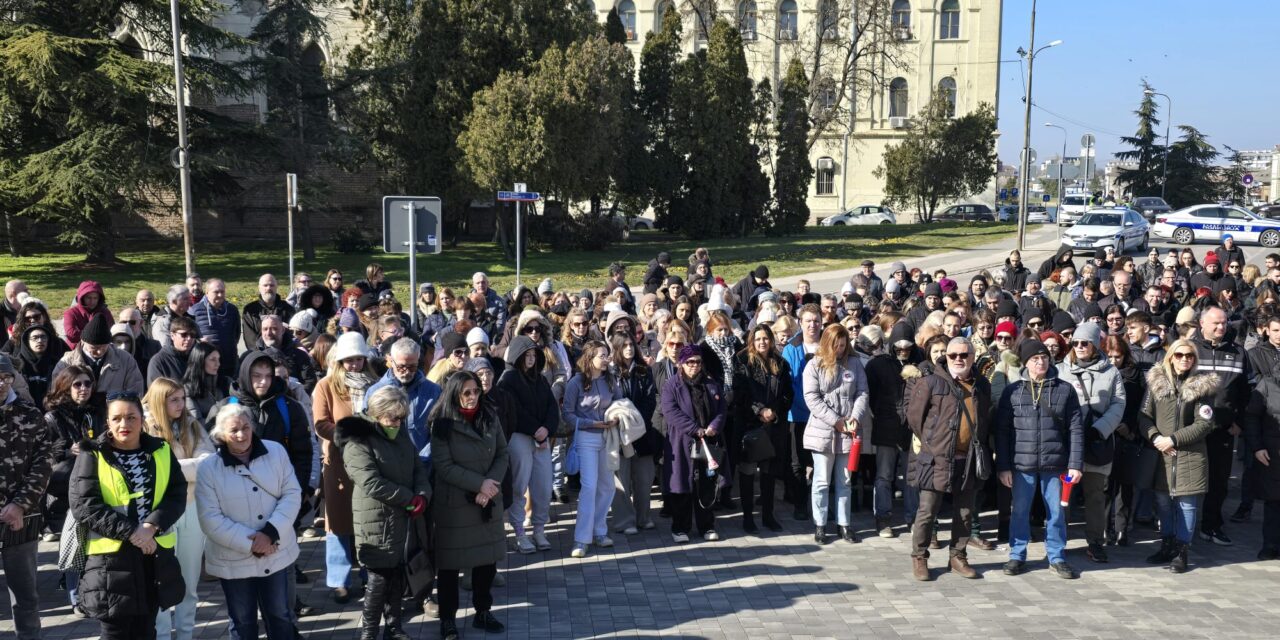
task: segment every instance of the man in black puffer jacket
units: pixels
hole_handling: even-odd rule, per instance
[[[891,331],[887,350],[872,357],[865,367],[872,413],[871,444],[875,445],[876,471],[873,495],[873,510],[878,536],[885,538],[897,537],[891,523],[894,485],[899,469],[905,469],[907,447],[911,435],[904,422],[906,380],[903,376],[904,366],[915,363],[915,349],[908,337],[906,322],[899,322]],[[904,486],[904,520],[910,522],[916,513],[915,489]]]
[[[1060,578],[1073,579],[1079,576],[1065,560],[1067,533],[1066,514],[1059,501],[1062,489],[1061,474],[1066,473],[1070,482],[1078,482],[1083,475],[1084,429],[1079,401],[1071,385],[1059,379],[1047,349],[1039,340],[1027,340],[1018,346],[1019,359],[1024,363],[1022,380],[1009,385],[1002,394],[995,415],[996,465],[1001,483],[1012,490],[1012,510],[1010,526],[1010,556],[1004,568],[1005,575],[1018,575],[1025,570],[1027,544],[1030,540],[1030,506],[1038,485],[1043,495],[1047,514],[1045,544],[1052,569]]]
[[[670,254],[664,251],[659,253],[655,259],[651,260],[648,264],[642,281],[644,293],[655,293],[666,284],[666,280],[668,276],[668,270],[670,266]]]

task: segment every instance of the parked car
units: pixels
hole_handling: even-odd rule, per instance
[[[1222,204],[1204,204],[1191,206],[1156,218],[1153,232],[1156,237],[1170,239],[1180,244],[1187,245],[1196,242],[1220,243],[1223,233],[1229,233],[1237,243],[1253,242],[1268,248],[1280,247],[1280,221],[1261,217],[1238,205]]]
[[[1042,205],[1032,205],[1027,208],[1029,212],[1027,222],[1033,224],[1038,224],[1051,222],[1055,219],[1055,214]],[[1017,216],[1018,206],[1014,205],[1005,205],[998,208],[997,213],[997,219],[1001,222],[1017,222]]]
[[[1253,207],[1252,210],[1257,216],[1265,218],[1280,218],[1280,201],[1279,201],[1268,204],[1263,204]]]
[[[1141,213],[1149,222],[1154,221],[1155,217],[1162,214],[1170,213],[1173,209],[1160,197],[1155,197],[1148,196],[1135,198],[1131,206],[1131,208]]]
[[[1091,208],[1093,199],[1090,195],[1082,194],[1067,195],[1062,198],[1059,208],[1058,224],[1063,225],[1069,225],[1074,224],[1079,217]]]
[[[1080,217],[1072,228],[1062,234],[1062,245],[1077,249],[1094,249],[1099,247],[1114,246],[1117,254],[1121,256],[1126,250],[1136,248],[1142,253],[1148,249],[1151,226],[1137,211],[1124,207],[1113,208],[1093,208],[1087,211]]]
[[[896,215],[890,208],[880,205],[864,205],[852,208],[844,212],[821,220],[818,224],[822,226],[834,226],[880,224],[896,224]]]
[[[935,221],[958,221],[995,222],[995,214],[989,206],[982,204],[960,204],[950,206],[933,216]]]

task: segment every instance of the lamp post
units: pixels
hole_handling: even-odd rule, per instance
[[[1056,223],[1060,216],[1060,212],[1064,195],[1064,180],[1063,176],[1067,141],[1067,130],[1063,127],[1047,121],[1043,126],[1060,129],[1063,133],[1063,140],[1062,155],[1060,156],[1057,187],[1057,205],[1055,213],[1055,226],[1057,226],[1059,237],[1061,237],[1061,225]]]
[[[1021,183],[1017,240],[1017,248],[1020,253],[1024,247],[1028,201],[1029,174],[1031,161],[1030,154],[1030,124],[1032,100],[1032,90],[1034,59],[1042,50],[1062,44],[1063,40],[1055,40],[1039,49],[1035,49],[1035,28],[1036,2],[1033,0],[1031,16],[1031,26],[1030,53],[1020,47],[1018,51],[1019,55],[1028,59],[1028,67],[1026,93],[1024,97],[1025,106],[1024,115],[1024,140],[1021,163]]]
[[[174,98],[176,107],[178,146],[172,151],[172,165],[179,170],[181,203],[184,241],[184,260],[187,275],[194,273],[194,256],[190,162],[187,138],[187,121],[185,107],[185,82],[182,57],[179,4],[179,0],[170,0],[175,84]]]
[[[1165,98],[1168,106],[1166,116],[1166,124],[1165,147],[1163,155],[1162,179],[1161,192],[1161,200],[1165,198],[1167,179],[1167,162],[1170,149],[1170,137],[1171,113],[1172,109],[1170,96],[1150,89],[1145,89],[1143,94],[1151,96],[1161,96]]]

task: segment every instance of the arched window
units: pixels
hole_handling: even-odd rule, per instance
[[[757,40],[757,29],[758,15],[756,2],[749,0],[744,0],[739,3],[737,13],[739,30],[744,41],[753,41]]]
[[[960,37],[960,6],[958,0],[944,0],[941,5],[940,14],[940,26],[939,39],[956,39]]]
[[[637,39],[636,26],[636,9],[633,0],[623,0],[617,4],[617,13],[629,40],[633,41]]]
[[[655,18],[654,28],[653,30],[656,34],[662,32],[664,20],[666,15],[672,8],[672,4],[670,0],[664,0],[657,5],[654,14]]]
[[[947,117],[955,118],[956,112],[957,88],[956,81],[950,77],[944,77],[939,83],[938,88],[939,92],[944,96],[948,104],[947,111]]]
[[[798,14],[797,5],[794,0],[785,0],[779,5],[778,16],[778,40],[793,41],[798,40]]]
[[[828,40],[833,40],[839,38],[839,9],[835,0],[823,0],[819,6],[820,32],[822,38]]]
[[[694,15],[696,31],[696,38],[698,43],[706,43],[709,39],[709,32],[715,20],[715,15],[714,10],[710,2],[706,0],[701,0],[694,5]]]
[[[903,78],[899,77],[892,80],[890,84],[890,94],[889,117],[907,117],[908,113],[908,82]]]
[[[911,6],[909,0],[895,0],[892,6],[891,15],[895,36],[901,39],[909,39],[911,34]]]

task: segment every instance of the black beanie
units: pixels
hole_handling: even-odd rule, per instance
[[[766,265],[759,265],[754,271],[754,275],[757,280],[768,280],[770,276],[769,270]]]
[[[1019,359],[1024,365],[1033,357],[1040,355],[1049,356],[1048,348],[1040,341],[1035,339],[1024,340],[1019,346],[1017,350]]]
[[[1019,315],[1018,306],[1014,301],[1007,299],[1003,299],[998,306],[996,314],[997,318],[1004,317],[1013,317],[1017,318]]]
[[[448,333],[441,339],[442,357],[448,357],[454,351],[458,349],[463,349],[467,347],[465,336],[453,331]]]
[[[362,312],[369,308],[378,306],[378,300],[374,295],[366,293],[359,296],[357,304],[358,311]]]
[[[111,343],[111,338],[110,325],[104,313],[96,313],[91,318],[82,331],[80,338],[81,342],[96,346],[107,345]]]
[[[942,297],[943,293],[941,287],[938,283],[931,282],[925,286],[924,293],[925,297],[932,296]]]
[[[1081,316],[1082,321],[1086,321],[1090,318],[1097,317],[1105,317],[1101,308],[1095,301],[1086,306]]]
[[[1065,333],[1069,331],[1074,331],[1076,324],[1070,314],[1059,309],[1055,311],[1052,318],[1051,329],[1055,332],[1061,334]]]

